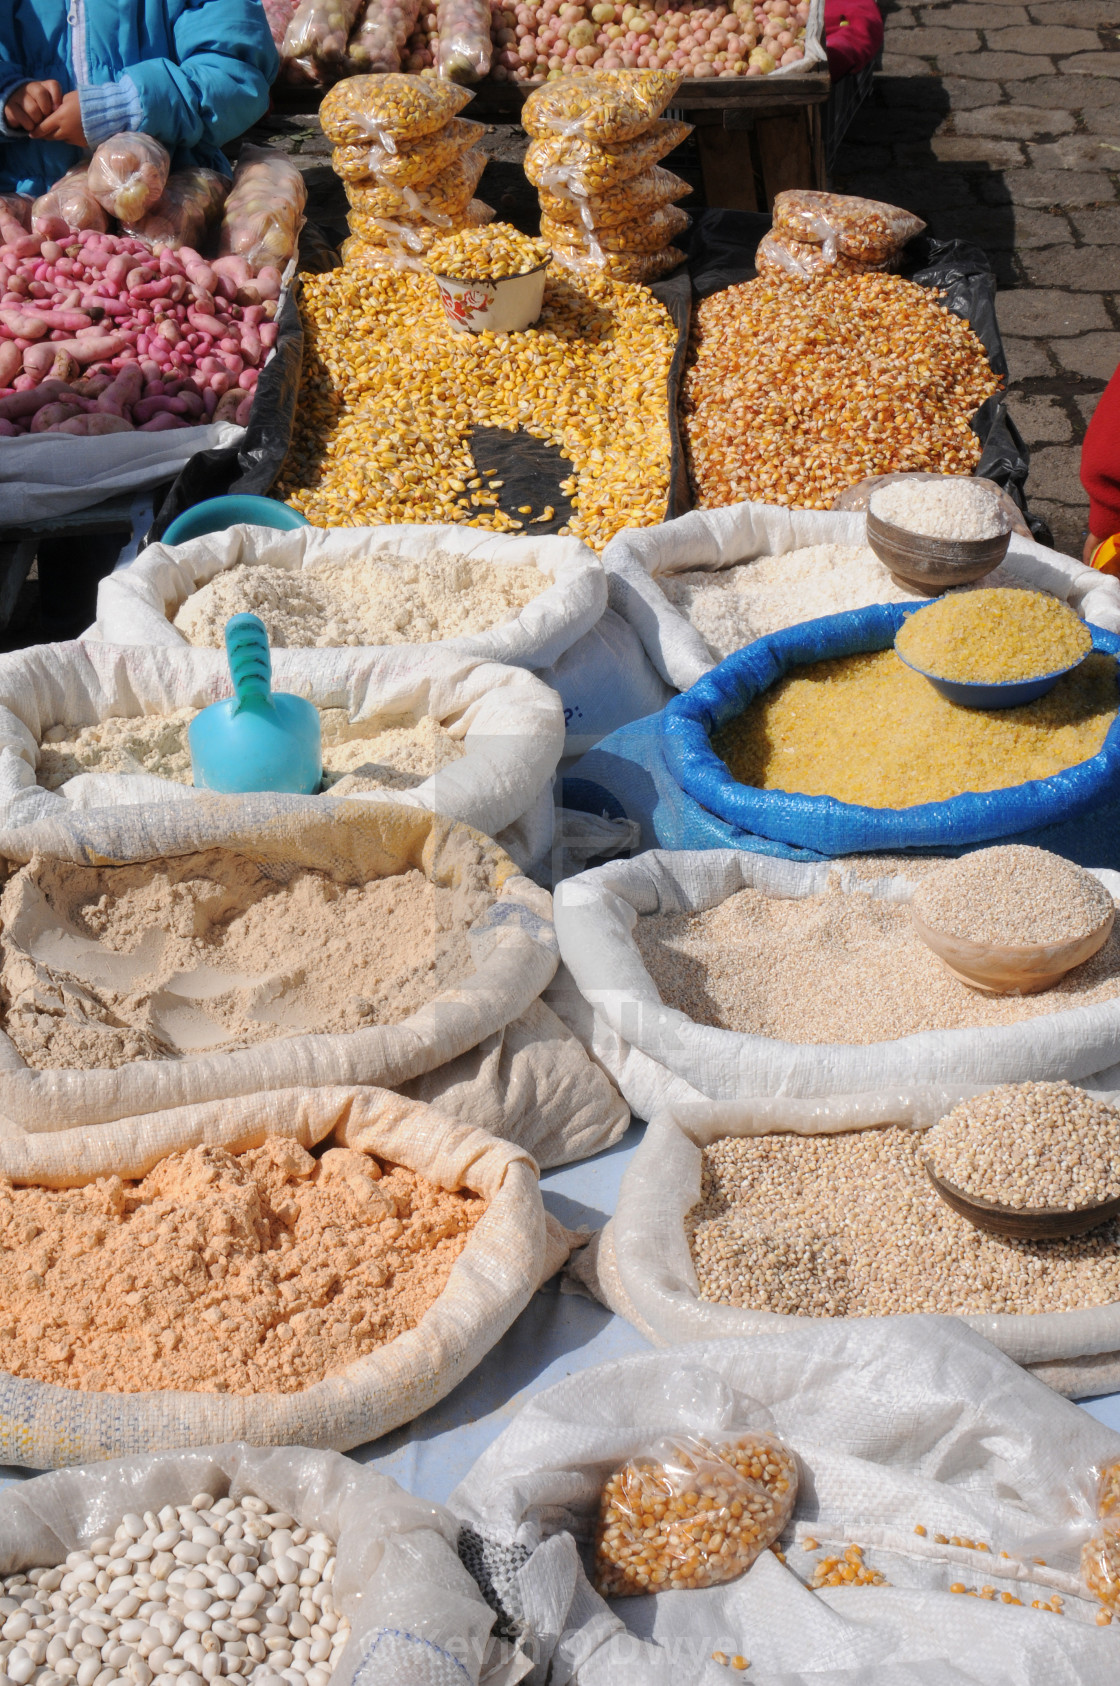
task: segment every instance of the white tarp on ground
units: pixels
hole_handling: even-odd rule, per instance
[[[611,1363],[572,1376],[526,1404],[450,1497],[449,1506],[472,1528],[508,1620],[530,1636],[533,1686],[720,1686],[738,1676],[712,1659],[715,1651],[746,1656],[758,1686],[1114,1686],[1120,1664],[1117,1629],[1095,1626],[1096,1605],[1079,1581],[1077,1556],[1089,1530],[1094,1467],[1120,1457],[1120,1437],[1040,1384],[972,1331],[955,1321],[916,1317],[845,1324],[798,1324],[782,1334],[716,1342]],[[766,1550],[745,1576],[718,1587],[603,1602],[584,1572],[602,1483],[629,1457],[673,1431],[718,1435],[723,1429],[775,1429],[797,1452],[803,1474],[794,1520],[782,1538],[786,1565]],[[806,1589],[814,1563],[853,1544],[890,1584]],[[1057,1593],[1065,1600],[1065,1617],[1029,1608]],[[994,1588],[991,1601],[951,1593],[953,1584]],[[987,1543],[985,1553],[936,1542],[935,1534]],[[1002,1603],[1005,1590],[1024,1607]]]
[[[246,430],[227,422],[147,434],[138,431],[88,438],[59,435],[27,435],[3,440],[0,452],[0,526],[18,526],[68,514],[112,498],[150,488],[175,477],[197,452],[240,444]]]

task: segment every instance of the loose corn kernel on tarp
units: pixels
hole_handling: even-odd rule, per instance
[[[1116,659],[1097,654],[1034,703],[1007,709],[971,709],[950,703],[890,650],[824,661],[786,677],[714,736],[711,745],[738,781],[758,788],[827,796],[873,808],[898,808],[948,800],[965,792],[1001,789],[1048,777],[1097,754],[1118,711]]]
[[[888,472],[925,470],[970,475],[981,457],[981,444],[969,425],[974,413],[1001,385],[981,341],[966,322],[938,303],[943,294],[889,274],[831,275],[814,281],[762,278],[725,289],[703,300],[694,311],[690,363],[682,389],[682,415],[696,506],[710,508],[748,500],[828,510],[838,494],[864,478]]]
[[[1031,679],[1066,668],[1083,658],[1093,646],[1088,627],[1068,605],[1045,593],[996,588],[945,597],[912,614],[897,636],[896,648],[915,667],[943,679],[967,682],[1002,683]]]
[[[517,531],[525,521],[471,495],[467,483],[478,476],[468,438],[475,425],[525,432],[556,445],[575,468],[560,490],[571,492],[574,512],[565,530],[600,549],[623,527],[655,525],[664,519],[669,492],[671,447],[666,385],[678,335],[666,308],[648,291],[591,278],[575,285],[549,272],[541,319],[525,333],[464,335],[447,325],[432,277],[346,268],[303,279],[301,306],[304,330],[303,375],[290,448],[276,491],[317,526],[455,522],[500,532]]]

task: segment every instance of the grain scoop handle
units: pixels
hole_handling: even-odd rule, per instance
[[[228,619],[225,630],[226,652],[235,695],[233,714],[251,700],[269,697],[271,690],[271,660],[267,631],[259,617],[250,613],[239,613]]]

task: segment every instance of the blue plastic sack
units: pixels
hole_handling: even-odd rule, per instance
[[[759,640],[726,659],[662,711],[612,733],[577,763],[572,775],[603,787],[642,827],[642,848],[686,849],[736,847],[792,859],[818,859],[875,851],[959,854],[971,848],[1009,842],[1033,843],[1084,864],[1120,869],[1120,718],[1112,724],[1099,754],[1050,778],[902,809],[877,809],[839,802],[832,798],[762,790],[737,783],[710,747],[710,735],[795,666],[889,647],[906,616],[922,605],[882,605],[803,623]],[[1120,637],[1093,626],[1094,650],[1120,656]]]

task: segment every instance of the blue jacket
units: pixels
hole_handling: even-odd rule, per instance
[[[171,151],[175,169],[195,162],[230,173],[219,146],[242,133],[264,114],[279,61],[260,0],[0,0],[0,191],[41,194],[83,156],[77,148],[62,143],[34,141],[3,123],[3,107],[17,87],[29,80],[58,80],[63,93],[79,90],[83,128],[91,149],[117,132],[140,129],[161,141]]]

